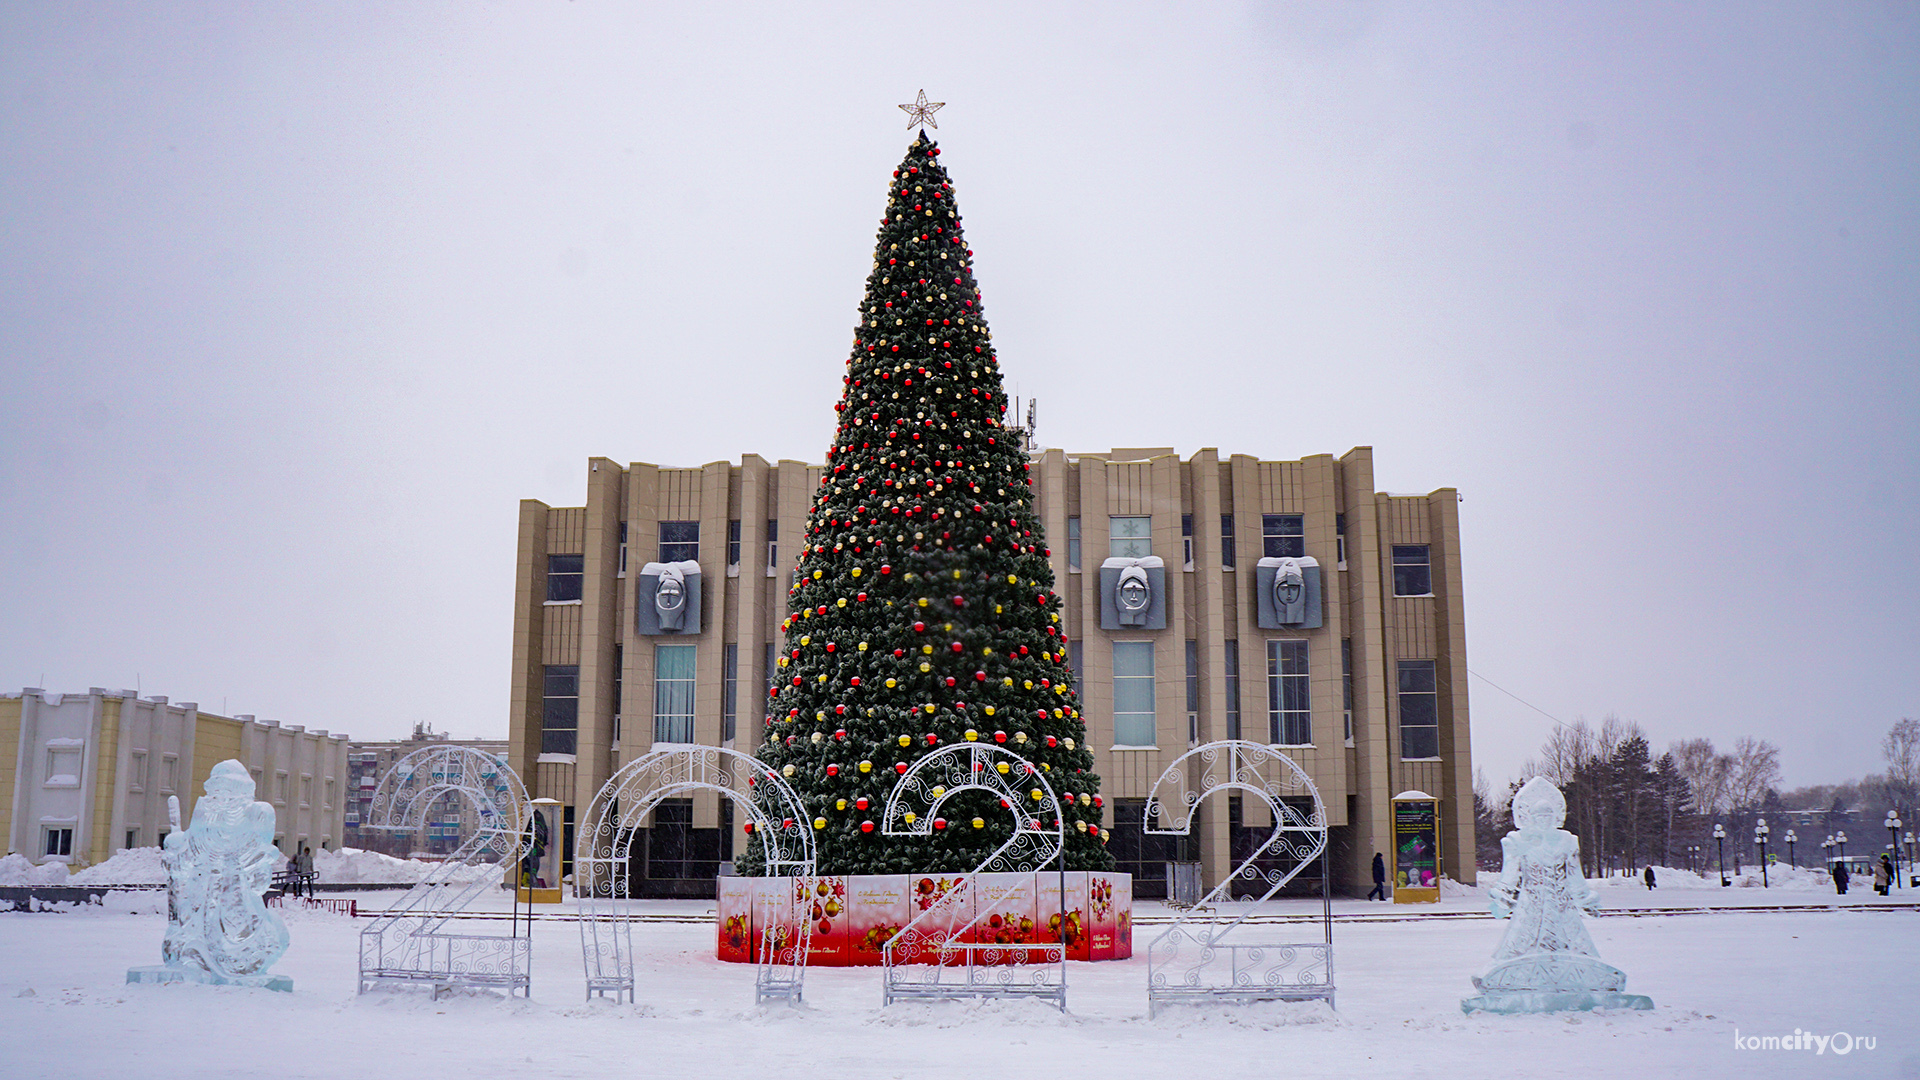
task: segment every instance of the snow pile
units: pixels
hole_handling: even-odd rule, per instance
[[[78,884],[148,885],[166,884],[169,879],[158,846],[118,850],[110,859],[73,874],[72,881]]]
[[[1440,881],[1441,899],[1476,899],[1485,897],[1485,887],[1476,884],[1470,886],[1456,881],[1442,874]]]
[[[313,852],[317,884],[379,883],[394,884],[410,884],[418,881],[442,867],[441,863],[415,859],[402,859],[376,852],[347,847],[336,851],[321,850]],[[463,880],[496,876],[501,873],[499,867],[490,864],[456,871],[456,878]]]
[[[59,862],[52,862],[36,867],[26,856],[15,853],[0,858],[0,886],[62,885],[66,883],[69,873],[67,865]]]
[[[1767,867],[1765,887],[1793,892],[1831,892],[1834,887],[1829,873],[1823,868],[1816,869],[1774,864]],[[1683,869],[1655,865],[1656,888],[1701,889],[1719,888],[1720,878],[1712,866],[1703,874]],[[1644,877],[1636,873],[1588,879],[1596,889],[1644,889]],[[1745,864],[1737,874],[1729,870],[1728,877],[1733,888],[1764,888],[1760,868],[1754,864]],[[1871,885],[1871,878],[1863,880],[1856,875],[1853,886]]]

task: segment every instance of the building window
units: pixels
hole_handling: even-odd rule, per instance
[[[1190,571],[1194,570],[1194,551],[1193,518],[1191,514],[1182,514],[1183,565],[1183,571]]]
[[[130,785],[130,791],[143,791],[147,783],[148,775],[148,760],[146,751],[137,751],[131,754],[130,764],[131,768]]]
[[[1084,669],[1083,658],[1083,644],[1078,638],[1069,642],[1069,665],[1076,680]]]
[[[1343,570],[1347,569],[1347,546],[1345,513],[1337,513],[1336,518],[1336,544],[1337,568]]]
[[[1079,516],[1070,516],[1067,520],[1067,564],[1070,572],[1077,572],[1081,570],[1081,525]]]
[[[300,803],[301,808],[309,808],[312,804],[312,780],[311,776],[303,774],[300,779],[299,787]]]
[[[325,779],[324,784],[325,802],[322,808],[329,811],[333,808],[335,800],[335,779],[330,777]]]
[[[737,729],[738,651],[738,645],[734,643],[726,643],[724,650],[723,695],[723,740],[732,740],[736,737]]]
[[[694,741],[695,645],[656,645],[654,741],[661,743],[690,743]]]
[[[1234,517],[1230,514],[1222,514],[1221,519],[1221,539],[1222,549],[1221,566],[1230,569],[1236,566],[1236,557],[1235,536],[1236,532]]]
[[[132,827],[125,830],[125,842],[124,846],[128,851],[138,847],[138,827]]]
[[[1188,738],[1190,745],[1198,743],[1198,717],[1200,697],[1199,682],[1199,652],[1197,639],[1187,639],[1185,643],[1186,678],[1186,709],[1189,729]]]
[[[547,601],[551,602],[581,600],[583,594],[584,558],[579,554],[548,555]]]
[[[162,764],[161,789],[163,793],[174,793],[178,786],[178,758],[173,755],[163,755]]]
[[[1119,641],[1113,643],[1115,745],[1149,747],[1156,745],[1154,705],[1154,646],[1153,642]]]
[[[283,806],[287,803],[288,785],[288,774],[284,771],[276,771],[274,779],[273,793],[272,797],[274,804]]]
[[[1392,552],[1394,596],[1423,596],[1432,595],[1429,545],[1392,545]]]
[[[1354,745],[1353,722],[1353,692],[1352,645],[1351,638],[1342,639],[1341,648],[1345,745],[1350,747]]]
[[[46,827],[43,831],[44,840],[43,851],[44,856],[66,858],[72,856],[73,829],[69,827]]]
[[[1263,556],[1270,558],[1300,558],[1305,556],[1304,529],[1304,516],[1299,514],[1263,514],[1262,519]]]
[[[740,560],[741,532],[741,520],[735,519],[728,522],[727,566],[730,572],[737,573]]]
[[[1240,675],[1238,645],[1237,638],[1224,641],[1224,674],[1223,681],[1226,698],[1226,737],[1230,739],[1241,739],[1240,696]]]
[[[1111,516],[1110,521],[1109,546],[1109,557],[1141,559],[1152,555],[1151,528],[1151,518],[1147,516]]]
[[[1304,640],[1268,640],[1269,742],[1284,745],[1310,745],[1312,741],[1308,675],[1308,643]]]
[[[79,773],[81,772],[81,751],[77,749],[50,749],[47,756],[46,777],[49,786],[77,786]]]
[[[699,561],[699,523],[695,521],[661,521],[659,525],[659,562]]]
[[[612,668],[612,747],[617,749],[621,740],[622,717],[624,710],[623,698],[624,654],[624,647],[622,643],[615,643],[614,648]]]
[[[544,671],[544,680],[541,753],[574,754],[577,748],[579,665],[546,665]]]
[[[1434,660],[1399,660],[1398,665],[1398,691],[1399,717],[1403,759],[1431,759],[1439,757],[1436,667]]]
[[[777,575],[778,562],[777,553],[778,524],[776,519],[768,519],[766,523],[767,547],[767,576],[772,577]]]
[[[618,562],[617,577],[625,577],[627,572],[628,525],[627,521],[621,521],[619,525],[618,540]]]

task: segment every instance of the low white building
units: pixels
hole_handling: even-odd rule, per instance
[[[168,796],[179,796],[184,825],[214,764],[232,757],[246,763],[256,782],[256,797],[276,807],[276,845],[290,854],[303,842],[316,848],[338,847],[343,834],[348,736],[243,715],[226,717],[200,711],[197,704],[94,687],[84,694],[51,693],[32,687],[0,696],[0,828],[7,836],[8,851],[22,853],[36,862],[62,861],[76,868],[105,860],[118,849],[157,845],[169,830]]]

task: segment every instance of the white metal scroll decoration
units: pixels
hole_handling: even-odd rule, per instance
[[[1174,923],[1148,944],[1149,1015],[1165,1004],[1322,999],[1334,1003],[1330,883],[1322,865],[1323,942],[1291,941],[1270,925],[1245,925],[1261,904],[1327,854],[1328,832],[1324,805],[1311,779],[1286,754],[1263,744],[1238,739],[1207,743],[1185,752],[1162,773],[1145,805],[1143,831],[1152,835],[1187,835],[1197,806],[1210,795],[1240,792],[1266,802],[1274,822],[1273,833],[1193,908],[1178,912]],[[1255,903],[1225,905],[1235,879],[1266,883],[1266,889]]]
[[[912,998],[1022,997],[1051,1000],[1064,1012],[1066,995],[1065,940],[1009,943],[979,941],[979,928],[1042,899],[1042,871],[1051,867],[1060,887],[1055,897],[1064,898],[1064,833],[1060,804],[1044,773],[1028,760],[995,744],[956,742],[920,759],[899,779],[888,798],[882,826],[885,835],[932,835],[944,805],[961,791],[982,790],[997,798],[1013,819],[1012,835],[974,869],[921,911],[883,945],[883,1003]],[[1048,921],[1043,911],[1033,921],[1037,937],[1045,935]]]
[[[429,984],[436,995],[458,987],[483,987],[530,995],[531,912],[522,913],[517,895],[507,934],[482,930],[460,917],[480,893],[497,888],[528,850],[532,812],[523,782],[505,761],[493,755],[455,744],[436,744],[412,752],[394,764],[382,777],[372,799],[368,827],[413,832],[424,828],[429,811],[450,798],[467,802],[478,816],[479,826],[386,912],[376,917],[359,935],[359,992],[384,984]]]
[[[800,798],[779,774],[748,754],[721,747],[688,745],[649,753],[622,766],[595,795],[576,840],[574,880],[580,903],[580,926],[588,999],[599,993],[634,1001],[633,900],[628,894],[630,848],[639,826],[664,800],[702,791],[715,793],[744,808],[750,832],[763,841],[768,875],[790,882],[781,894],[795,909],[790,918],[769,912],[757,956],[756,1001],[801,1001],[812,922],[798,905],[814,886],[816,850]]]

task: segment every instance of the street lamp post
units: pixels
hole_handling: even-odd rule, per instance
[[[1789,829],[1786,834],[1784,839],[1788,843],[1789,847],[1790,864],[1797,869],[1797,862],[1795,858],[1795,848],[1796,836],[1793,830]]]
[[[1835,835],[1835,840],[1839,858],[1844,862],[1845,858],[1845,846],[1847,841],[1847,837],[1844,831],[1838,831]]]
[[[1903,824],[1896,811],[1890,809],[1886,814],[1885,824],[1890,834],[1890,842],[1889,846],[1892,850],[1892,873],[1890,877],[1890,886],[1897,886],[1899,877],[1900,853],[1897,845],[1900,838],[1899,831]]]
[[[1909,873],[1909,887],[1920,887],[1920,875],[1914,872],[1915,865],[1913,848],[1915,843],[1915,837],[1912,831],[1908,831],[1904,839]]]
[[[1763,888],[1769,888],[1767,865],[1766,843],[1770,830],[1764,818],[1757,818],[1755,828],[1755,841],[1759,854],[1759,859],[1763,880]]]
[[[1724,842],[1726,834],[1722,824],[1716,822],[1712,835],[1715,840],[1718,851],[1720,882],[1723,887],[1730,886],[1730,882],[1726,875],[1724,853]]]

